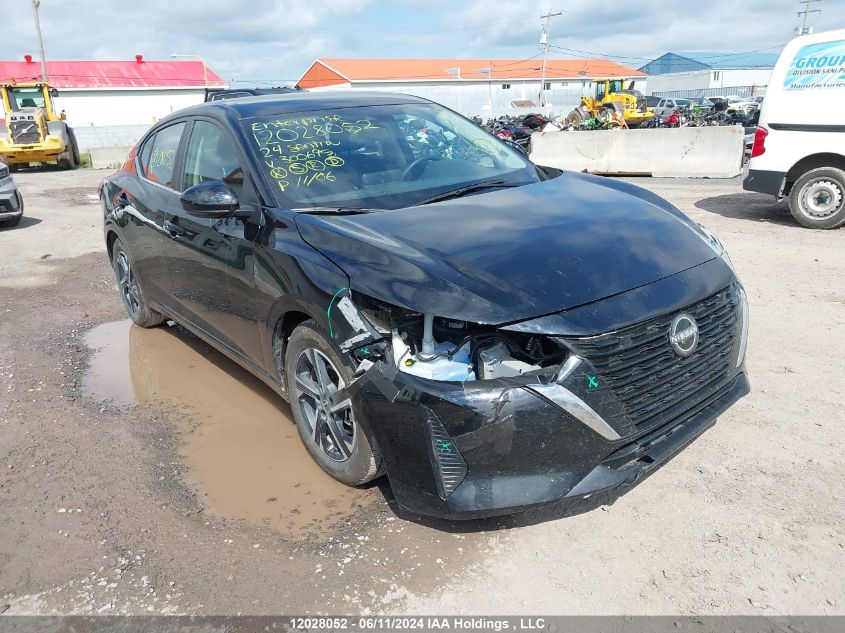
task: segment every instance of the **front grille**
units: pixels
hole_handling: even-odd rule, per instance
[[[638,436],[678,419],[709,396],[717,386],[727,378],[731,365],[737,317],[736,292],[730,287],[682,310],[696,318],[699,330],[699,342],[696,351],[684,359],[670,348],[668,334],[671,323],[677,312],[650,320],[618,331],[595,337],[569,340],[576,353],[590,361],[603,379],[603,389],[611,389],[622,403],[629,418],[636,426]]]
[[[14,121],[10,123],[11,134],[13,143],[18,144],[35,144],[40,142],[40,138],[37,123],[33,120],[25,121]]]

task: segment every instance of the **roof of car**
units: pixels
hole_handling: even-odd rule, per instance
[[[248,118],[300,112],[307,112],[338,108],[415,103],[430,103],[426,100],[415,96],[397,93],[348,90],[320,91],[312,92],[300,91],[284,94],[278,94],[211,101],[181,110],[173,114],[178,116],[217,113],[233,115],[237,118]]]

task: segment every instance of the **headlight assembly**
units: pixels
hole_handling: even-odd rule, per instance
[[[702,233],[702,238],[713,250],[730,268],[736,275],[736,270],[725,248],[716,236],[707,228],[699,224],[699,227]]]

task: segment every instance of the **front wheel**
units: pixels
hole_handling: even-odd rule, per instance
[[[354,369],[348,356],[339,350],[313,321],[308,321],[295,329],[289,339],[285,355],[285,376],[291,407],[302,441],[313,458],[325,471],[337,480],[348,485],[360,485],[371,481],[380,474],[381,456],[377,446],[356,418],[349,398],[337,395],[353,380]]]
[[[140,327],[148,328],[158,326],[167,320],[165,316],[149,307],[143,295],[135,268],[121,241],[117,239],[113,246],[113,266],[117,280],[119,292],[126,311],[131,320]]]
[[[790,211],[794,218],[802,225],[809,228],[824,229],[833,229],[845,224],[845,171],[836,168],[824,167],[811,170],[801,176],[793,186],[790,193],[789,202]]]

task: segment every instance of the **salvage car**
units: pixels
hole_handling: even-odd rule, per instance
[[[744,366],[748,324],[747,298],[721,242],[660,197],[624,181],[540,167],[454,111],[413,96],[348,91],[292,94],[205,103],[172,114],[155,125],[132,150],[124,166],[101,184],[105,240],[125,309],[137,326],[152,327],[173,319],[248,369],[289,401],[304,445],[324,471],[348,485],[359,485],[386,474],[399,506],[415,513],[458,519],[502,514],[554,502],[572,502],[602,491],[622,491],[674,455],[713,424],[717,416],[750,390]]]
[[[0,161],[0,226],[14,226],[19,223],[23,215],[24,204],[23,199],[11,175],[9,167]]]

